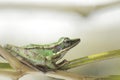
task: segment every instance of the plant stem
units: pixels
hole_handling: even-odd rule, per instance
[[[98,80],[102,79],[100,80],[120,80],[120,75],[111,75],[98,79]]]
[[[116,50],[100,53],[91,55],[80,58],[69,61],[67,61],[69,62],[64,65],[60,67],[60,69],[65,70],[69,69],[83,65],[97,61],[99,61],[112,58],[117,57],[119,56],[120,58],[120,49]]]

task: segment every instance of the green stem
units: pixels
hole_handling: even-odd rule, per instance
[[[60,69],[65,70],[69,69],[83,65],[87,64],[92,62],[99,61],[107,59],[116,57],[120,56],[120,49],[116,50],[100,53],[91,55],[80,58],[69,61],[68,63],[60,67]]]
[[[99,77],[94,80],[120,80],[120,75],[108,75],[110,76],[100,77]]]
[[[0,63],[0,69],[14,69],[9,65],[11,64],[5,63]]]

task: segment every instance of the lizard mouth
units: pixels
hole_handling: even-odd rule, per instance
[[[59,52],[62,53],[64,54],[60,54],[64,56],[66,52],[75,46],[80,42],[80,39],[74,39],[69,41],[70,43],[70,45],[64,49]]]
[[[67,48],[65,49],[68,50],[72,48],[77,45],[80,41],[80,39],[74,39],[70,41],[71,45]]]

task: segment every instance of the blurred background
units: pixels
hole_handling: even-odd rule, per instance
[[[120,42],[119,44],[120,38],[120,1],[118,0],[98,0],[100,1],[92,0],[58,0],[15,0],[0,0],[0,43],[1,45],[10,44],[22,46],[22,45],[26,45],[31,43],[38,44],[45,44],[55,42],[61,37],[80,38],[81,40],[80,44],[67,53],[64,58],[68,60],[70,60],[78,58],[92,54],[97,53],[113,50],[120,49]],[[71,72],[79,74],[97,76],[117,74],[120,74],[120,59],[116,58],[118,59],[112,59],[94,63],[86,65],[69,70]],[[50,79],[42,76],[40,77],[39,75],[36,79],[36,75],[32,76],[28,75],[20,79],[23,80],[36,80],[34,79],[39,80],[43,77],[43,80],[50,80]],[[1,76],[0,76],[0,80],[11,80],[5,77]]]

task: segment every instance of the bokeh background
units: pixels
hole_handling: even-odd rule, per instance
[[[119,0],[98,0],[100,1],[92,0],[88,1],[88,0],[39,0],[0,0],[0,44],[2,45],[9,44],[18,45],[20,46],[30,44],[30,43],[41,44],[51,43],[56,41],[61,37],[80,38],[81,40],[80,44],[67,53],[64,58],[68,60],[70,60],[78,58],[92,54],[118,49],[120,49],[120,14],[120,2]],[[116,58],[118,59],[112,59],[94,63],[86,65],[69,70],[71,72],[79,74],[97,76],[115,74],[120,74],[120,59]],[[20,79],[23,80],[41,80],[43,77],[43,80],[50,80],[50,79],[42,75],[43,76],[31,75],[27,75]],[[1,76],[0,75],[0,80],[9,80],[11,79]],[[96,7],[99,5],[105,5],[110,3],[111,5],[104,6],[100,7]]]

